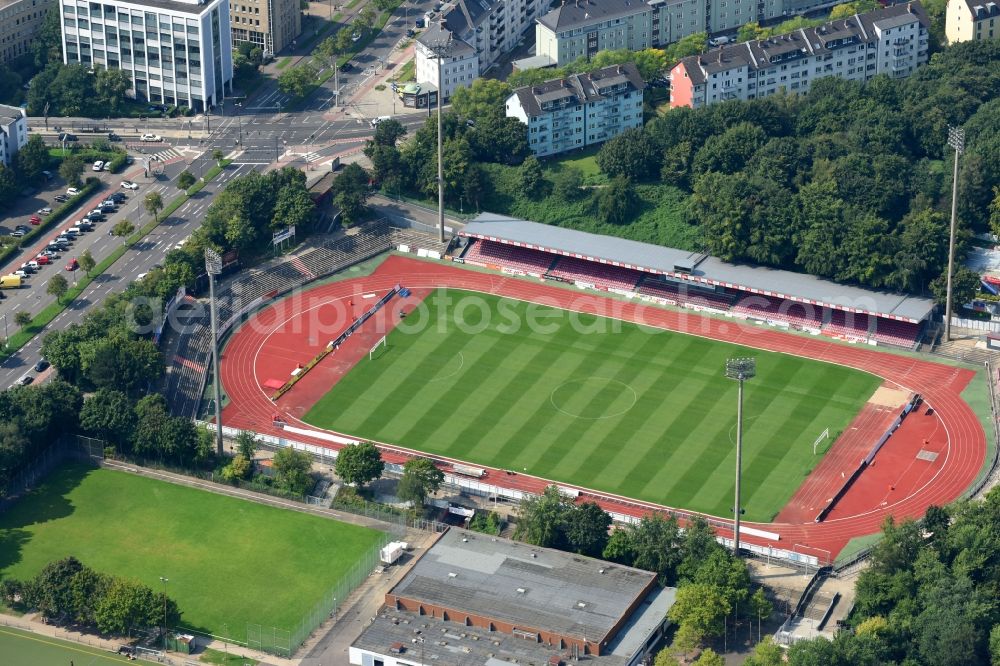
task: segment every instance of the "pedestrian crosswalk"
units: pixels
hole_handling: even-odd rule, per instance
[[[317,152],[310,152],[300,155],[306,162],[311,163],[317,162],[324,157]]]
[[[148,155],[148,159],[151,161],[155,161],[166,162],[174,159],[183,157],[183,153],[176,148],[170,147],[171,148],[164,149]]]

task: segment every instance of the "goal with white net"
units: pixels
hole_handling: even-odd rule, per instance
[[[387,349],[386,336],[384,336],[376,342],[374,346],[370,349],[369,354],[369,360],[373,359],[380,348]]]

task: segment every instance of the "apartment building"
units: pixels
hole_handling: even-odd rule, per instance
[[[299,0],[233,0],[229,4],[232,32],[232,43],[236,45],[242,42],[248,42],[262,49],[265,54],[276,54],[291,44],[301,32],[301,13]]]
[[[81,0],[60,0],[64,62],[98,65],[127,72],[133,81],[129,94],[138,99],[163,104],[187,106],[199,112],[222,101],[226,87],[232,84],[232,47],[228,4],[223,0],[103,0],[96,2]]]
[[[415,45],[415,78],[420,84],[433,86],[436,90],[441,91],[444,99],[449,99],[459,85],[469,86],[479,73],[479,59],[475,48],[455,35],[443,21],[430,25],[417,39]],[[441,71],[439,79],[437,49],[441,49]]]
[[[686,106],[699,107],[730,99],[749,100],[783,92],[806,92],[813,81],[830,75],[863,82],[883,73],[894,78],[906,77],[928,61],[928,17],[919,2],[914,1],[877,10],[763,40],[756,40],[713,49],[707,53],[682,59],[671,71],[671,107]]]
[[[34,36],[38,31],[48,10],[56,5],[54,0],[0,0],[0,63],[6,63],[28,53],[30,44]]]
[[[996,0],[950,0],[947,5],[946,20],[946,37],[949,44],[966,41],[1000,38],[1000,2]]]
[[[630,128],[641,127],[644,83],[634,64],[624,64],[544,82],[538,85],[519,88],[506,100],[506,116],[517,118],[527,125],[529,146],[536,156],[545,156],[604,142]]]
[[[536,56],[547,58],[550,65],[562,66],[581,57],[589,58],[601,50],[661,48],[697,32],[720,33],[731,32],[751,21],[760,22],[798,14],[837,4],[837,0],[564,0],[561,5],[539,18],[536,24]]]
[[[22,108],[5,105],[0,105],[0,164],[10,167],[17,151],[27,143],[28,129],[26,114]]]
[[[437,14],[430,16],[429,27],[417,40],[415,54],[417,82],[436,85],[446,100],[457,85],[469,85],[473,79],[491,68],[503,55],[512,50],[548,5],[548,0],[452,0],[443,5]],[[442,75],[443,82],[437,82],[437,59],[430,47],[450,35],[453,63],[449,63],[449,70],[459,77],[457,83],[451,74]],[[446,31],[445,35],[433,31],[435,26]],[[439,24],[443,19],[445,25],[442,29]]]

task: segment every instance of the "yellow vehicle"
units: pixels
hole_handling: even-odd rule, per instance
[[[22,283],[21,281],[21,277],[16,275],[6,275],[1,277],[0,278],[0,289],[13,289],[20,288]]]

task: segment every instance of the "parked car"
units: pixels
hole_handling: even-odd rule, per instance
[[[77,259],[73,258],[66,264],[65,269],[67,271],[74,271],[78,269],[79,265]]]
[[[28,274],[33,274],[36,269],[27,262],[25,262],[20,266],[20,270],[21,270]]]
[[[57,251],[53,249],[48,249],[43,250],[39,255],[47,257],[50,259],[56,259],[59,255]]]
[[[41,358],[34,366],[33,368],[35,372],[41,372],[45,370],[50,367],[50,363],[44,358]]]
[[[52,213],[53,212],[52,208],[48,207],[44,207],[37,211],[37,214],[42,215],[48,215]]]
[[[125,193],[121,192],[115,192],[109,196],[109,199],[116,202],[120,204],[128,199],[128,197]]]
[[[39,254],[33,261],[39,265],[39,266],[44,265],[51,263],[51,259],[43,254]]]
[[[57,139],[61,142],[70,142],[77,141],[77,137],[75,135],[68,133],[60,133]]]
[[[120,136],[113,132],[109,132],[108,137],[109,141],[113,142],[117,142],[121,141],[121,140]]]
[[[40,225],[42,221],[42,219],[37,215],[32,215],[29,219],[29,223],[32,225]]]
[[[351,62],[346,62],[341,65],[340,64],[339,70],[343,72],[351,71],[353,68],[353,66]]]
[[[97,211],[93,211],[86,216],[88,218],[92,221],[102,221],[106,219],[106,216],[99,210],[95,210]]]
[[[163,140],[160,136],[150,133],[146,133],[141,136],[140,140],[144,142],[159,142]]]
[[[94,226],[92,222],[80,221],[77,226],[83,231],[88,232],[93,230]]]
[[[23,225],[17,225],[14,230],[22,231],[26,233],[30,231],[31,230],[29,226]]]
[[[31,375],[25,374],[16,381],[12,388],[19,386],[25,386],[31,384],[34,378]]]
[[[25,232],[20,230],[16,230],[11,233],[12,238],[13,237],[18,238],[25,236]]]
[[[134,190],[138,190],[138,184],[131,181],[121,181],[121,187],[127,189]]]
[[[67,189],[66,194],[70,197],[77,196],[80,192],[77,188],[73,187],[71,187]]]
[[[61,203],[68,201],[69,197],[63,194],[61,194],[54,197],[54,201]]]
[[[18,269],[20,270],[15,270],[12,274],[19,277],[23,279],[27,279],[29,275],[27,270],[22,269]]]
[[[96,172],[101,172],[104,168],[104,162],[100,160],[97,160],[93,165],[92,170]]]

